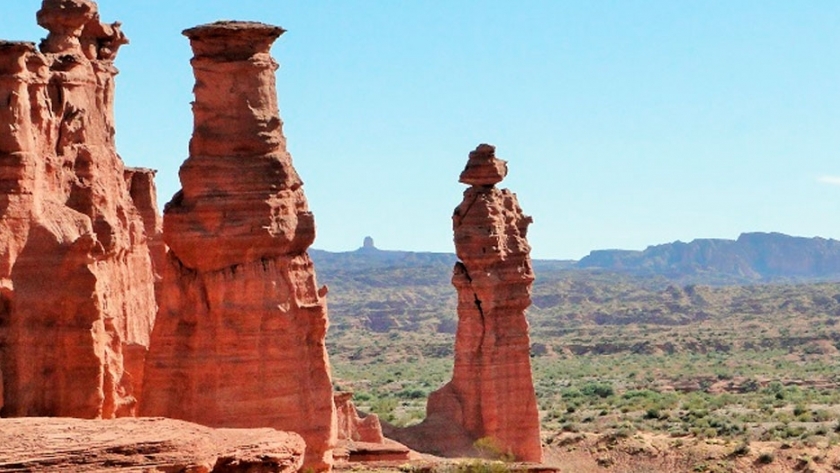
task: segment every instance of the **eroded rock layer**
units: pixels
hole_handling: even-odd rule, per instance
[[[528,324],[524,312],[530,304],[530,291],[534,276],[529,255],[530,247],[526,239],[527,229],[533,219],[524,215],[513,192],[495,187],[507,174],[506,162],[495,158],[495,147],[482,144],[472,154],[459,181],[472,186],[465,191],[463,201],[455,210],[453,217],[454,240],[459,261],[454,268],[452,282],[458,293],[458,319],[453,377],[449,383],[431,394],[427,404],[427,418],[418,426],[402,430],[390,428],[384,433],[414,449],[448,456],[481,453],[512,454],[517,460],[536,462],[542,461],[539,420],[530,364]]]
[[[129,346],[141,366],[156,311],[150,257],[142,217],[131,200],[123,173],[124,165],[115,150],[113,108],[115,68],[113,62],[119,46],[128,42],[117,24],[101,24],[95,3],[89,0],[44,0],[36,19],[50,33],[37,50],[32,42],[0,42],[0,375],[1,416],[69,416],[91,418],[130,415],[134,412],[141,374],[126,369],[124,358]]]
[[[286,148],[277,103],[274,73],[278,66],[268,52],[273,41],[284,32],[281,28],[249,22],[221,22],[185,30],[195,55],[192,61],[195,76],[194,129],[189,156],[180,169],[182,188],[164,208],[164,240],[168,248],[159,300],[160,308],[146,367],[142,414],[172,417],[217,427],[269,427],[301,433],[307,444],[305,467],[328,469],[337,430],[325,340],[327,328],[326,288],[318,288],[312,263],[306,251],[315,236],[314,220]]]
[[[127,418],[107,421],[60,418],[27,418],[23,419],[0,419],[0,471],[52,472],[63,471],[81,472],[124,471],[177,471],[225,473],[230,472],[268,472],[291,473],[299,470],[302,464],[305,445],[300,435],[267,428],[255,429],[215,429],[177,420],[158,418]]]

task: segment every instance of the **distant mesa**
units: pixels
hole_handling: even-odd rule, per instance
[[[363,241],[363,244],[362,249],[369,250],[374,250],[376,249],[373,238],[369,236],[366,236]]]
[[[767,233],[755,232],[741,234],[737,240],[719,239],[697,239],[687,243],[678,241],[649,247],[642,251],[614,250],[597,250],[580,260],[576,266],[582,269],[606,269],[637,274],[654,274],[674,279],[702,277],[710,282],[750,281],[835,279],[840,276],[840,241],[831,239],[795,237],[779,233]]]

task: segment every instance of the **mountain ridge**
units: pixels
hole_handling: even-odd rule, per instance
[[[792,236],[777,232],[749,232],[740,234],[737,239],[703,238],[685,242],[679,241],[649,246],[643,250],[629,250],[611,249],[594,250],[578,261],[570,260],[535,259],[533,264],[536,271],[547,275],[559,271],[589,270],[615,272],[648,277],[658,276],[681,283],[722,285],[764,282],[798,282],[840,280],[840,241],[829,238]],[[310,254],[319,271],[331,274],[390,268],[429,268],[434,272],[449,271],[458,258],[454,253],[426,252],[377,249],[368,236],[363,247],[353,251],[339,252],[311,249]]]

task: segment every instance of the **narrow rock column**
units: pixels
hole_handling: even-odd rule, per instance
[[[459,421],[472,438],[484,439],[501,452],[510,452],[519,460],[538,462],[542,460],[539,419],[530,365],[530,342],[525,311],[531,303],[530,292],[534,278],[526,235],[531,218],[523,214],[512,191],[495,187],[507,174],[506,162],[495,158],[495,147],[482,144],[471,153],[467,166],[460,176],[460,181],[471,186],[464,193],[464,200],[455,210],[453,217],[454,241],[459,262],[455,266],[452,281],[458,292],[458,310],[459,322],[456,335],[455,360],[452,382],[430,398],[429,411],[434,414],[436,397],[451,395],[460,403]]]
[[[37,14],[38,23],[50,32],[37,51],[32,43],[0,43],[0,289],[0,416],[62,416],[107,418],[133,414],[142,374],[127,370],[124,360],[126,346],[135,347],[132,357],[142,364],[156,310],[150,257],[142,218],[131,200],[123,175],[124,165],[116,152],[113,110],[115,68],[113,62],[119,47],[128,42],[117,24],[101,24],[96,4],[90,0],[44,0]]]
[[[278,66],[269,53],[271,44],[284,32],[282,28],[251,22],[219,22],[185,30],[195,55],[192,61],[195,76],[194,129],[189,156],[180,169],[182,188],[164,208],[164,241],[169,247],[161,285],[158,317],[146,366],[142,415],[178,418],[216,427],[268,427],[299,432],[307,443],[305,467],[322,470],[330,468],[336,435],[336,420],[325,340],[327,328],[326,287],[318,288],[313,265],[306,251],[315,238],[314,220],[286,147],[277,105],[274,74]]]
[[[530,365],[530,343],[525,311],[530,304],[530,292],[534,278],[526,235],[531,218],[523,214],[515,195],[509,190],[494,187],[507,173],[506,162],[496,158],[494,146],[483,144],[470,154],[468,163],[460,178],[460,182],[470,185],[453,216],[454,241],[459,262],[454,267],[452,282],[458,293],[458,323],[455,347],[455,360],[452,380],[430,395],[427,405],[427,415],[422,423],[403,429],[383,425],[384,434],[416,450],[446,456],[481,455],[512,455],[520,461],[542,462],[539,419]]]

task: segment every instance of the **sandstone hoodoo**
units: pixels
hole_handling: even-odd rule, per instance
[[[159,302],[160,308],[147,361],[141,411],[142,415],[173,417],[215,427],[268,427],[300,433],[307,443],[304,468],[328,469],[336,436],[336,420],[325,340],[327,328],[326,287],[317,287],[314,267],[306,251],[315,238],[314,221],[286,146],[279,115],[274,74],[278,66],[269,53],[271,44],[285,31],[278,27],[248,22],[219,22],[185,30],[194,52],[192,63],[195,77],[194,128],[189,157],[179,170],[182,188],[164,208],[164,240],[168,247]]]
[[[142,366],[156,309],[153,288],[154,281],[142,216],[133,202],[124,178],[124,165],[116,153],[113,110],[114,82],[117,71],[113,63],[119,47],[128,42],[117,24],[101,24],[95,2],[88,0],[45,0],[37,16],[38,23],[50,32],[38,51],[32,42],[0,42],[0,253],[0,401],[2,416],[70,416],[90,418],[132,415],[142,374],[125,369],[127,365]]]
[[[419,425],[405,429],[388,429],[386,434],[414,449],[448,456],[481,453],[512,454],[517,460],[541,462],[540,426],[530,366],[528,325],[524,312],[530,304],[530,292],[534,278],[526,235],[531,218],[523,214],[512,191],[495,187],[507,174],[506,162],[496,158],[494,146],[483,144],[470,153],[468,164],[460,177],[460,182],[470,185],[453,216],[454,241],[459,262],[454,267],[452,282],[458,293],[458,324],[456,336],[454,369],[451,381],[430,395],[427,405],[427,418]]]

